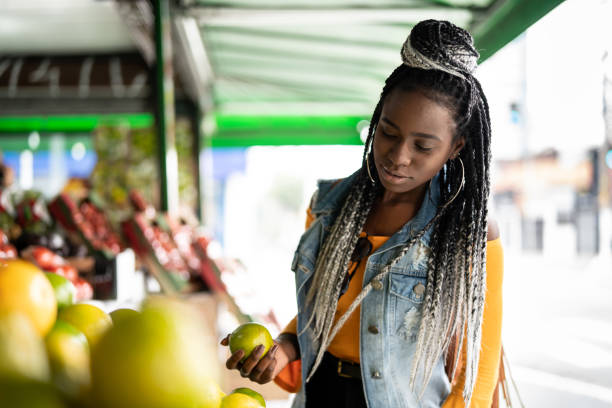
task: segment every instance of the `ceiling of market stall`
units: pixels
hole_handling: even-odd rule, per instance
[[[370,116],[386,77],[401,62],[399,50],[409,31],[418,21],[431,18],[448,20],[472,32],[483,61],[561,2],[557,0],[227,0],[194,0],[183,3],[183,14],[195,19],[206,51],[217,127],[213,141],[218,145],[305,143],[361,144],[357,124]]]
[[[195,0],[174,1],[173,11],[176,52],[184,55],[180,63],[189,77],[186,88],[197,93],[196,97],[210,119],[213,146],[246,146],[256,144],[360,144],[357,124],[371,114],[385,78],[400,61],[399,50],[412,26],[422,19],[446,19],[472,32],[483,61],[560,3],[562,0]],[[76,54],[80,53],[144,51],[127,17],[118,12],[118,5],[123,1],[95,0],[6,0],[0,7],[0,42],[3,54]]]

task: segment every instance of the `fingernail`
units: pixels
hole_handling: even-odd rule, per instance
[[[271,353],[274,354],[275,354],[278,349],[279,346],[278,345],[274,345],[272,348]]]

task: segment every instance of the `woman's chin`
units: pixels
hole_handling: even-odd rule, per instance
[[[382,178],[380,178],[381,183],[385,190],[396,193],[404,193],[412,190],[415,186],[410,179],[405,179],[400,181],[390,182]]]

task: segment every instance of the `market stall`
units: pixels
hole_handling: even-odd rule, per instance
[[[210,208],[215,196],[209,160],[215,148],[263,145],[362,145],[360,134],[386,73],[395,65],[397,47],[411,26],[423,18],[445,18],[473,32],[482,60],[489,57],[562,1],[475,0],[358,2],[354,1],[265,1],[153,0],[49,4],[40,0],[31,0],[0,6],[2,18],[12,22],[12,32],[0,34],[3,49],[0,56],[0,151],[0,309],[24,312],[27,318],[0,315],[0,359],[7,357],[5,365],[0,364],[0,394],[15,406],[39,406],[33,395],[51,406],[150,407],[218,407],[226,391],[229,395],[224,407],[261,406],[260,399],[288,398],[273,386],[255,387],[236,375],[222,372],[219,341],[229,327],[253,321],[263,323],[273,335],[282,328],[273,312],[250,309],[240,282],[245,266],[238,260],[214,250],[221,222]],[[32,358],[26,363],[12,356],[9,346]],[[248,385],[258,391],[233,391]]]

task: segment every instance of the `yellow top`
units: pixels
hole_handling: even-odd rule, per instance
[[[487,247],[487,275],[486,282],[487,288],[485,305],[483,313],[481,351],[477,377],[470,408],[490,408],[498,377],[501,348],[503,253],[500,239],[496,239],[488,242]],[[360,319],[359,308],[351,316],[340,330],[329,346],[328,351],[338,358],[359,363],[359,342],[354,340],[359,339]],[[339,319],[362,289],[363,276],[367,262],[367,257],[361,261],[350,283],[347,291],[339,300],[336,313],[335,320]],[[298,392],[301,382],[301,368],[299,360],[288,365],[275,379],[276,383],[289,392]],[[441,408],[464,408],[465,404],[462,396],[465,377],[465,366],[460,363],[460,370],[454,380],[450,394]],[[373,246],[371,254],[386,242],[389,237],[385,236],[367,236]],[[296,334],[297,329],[295,316],[282,332]],[[314,219],[309,208],[307,215],[306,228]],[[465,362],[465,346],[461,357]],[[351,263],[349,271],[354,267]],[[366,236],[362,231],[361,236]]]

